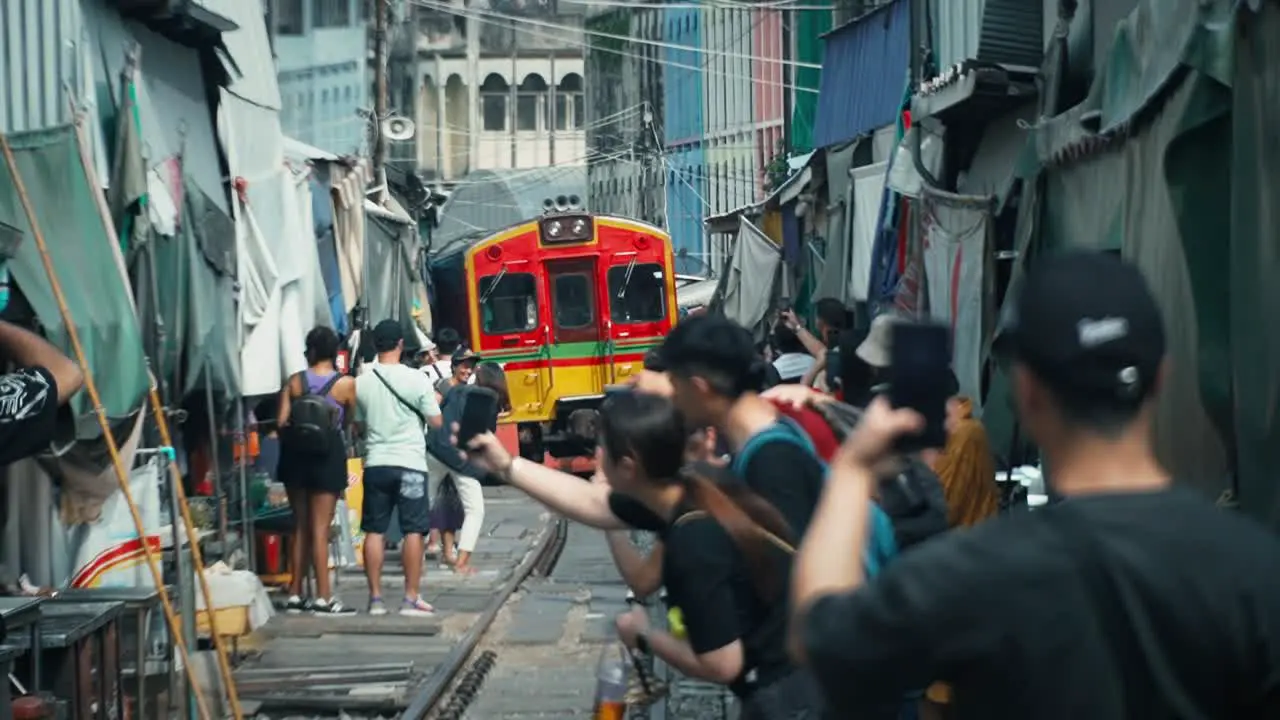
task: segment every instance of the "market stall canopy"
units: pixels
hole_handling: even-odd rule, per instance
[[[114,244],[99,202],[98,189],[91,184],[75,128],[67,127],[8,136],[19,174],[16,179],[6,163],[0,163],[0,221],[17,228],[25,235],[16,255],[10,262],[11,275],[49,339],[70,355],[70,337],[56,301],[19,196],[19,179],[32,205],[89,364],[89,370],[96,377],[106,412],[113,420],[126,418],[138,410],[149,387],[141,337],[118,247]],[[77,420],[77,438],[94,438],[101,435],[87,393],[73,395],[71,405]]]
[[[717,290],[719,305],[725,315],[739,324],[760,334],[762,324],[775,295],[782,262],[781,249],[757,227],[744,218],[740,222],[737,242],[725,272],[720,279],[720,286]]]
[[[439,225],[432,234],[432,255],[452,252],[455,245],[469,246],[473,242],[492,233],[542,215],[544,199],[567,196],[575,195],[584,200],[588,191],[585,167],[559,166],[524,170],[474,171],[462,180],[441,209]]]
[[[367,199],[365,203],[367,253],[365,266],[367,295],[368,322],[373,325],[385,319],[397,319],[404,327],[406,351],[415,351],[418,346],[415,318],[415,298],[419,297],[421,283],[415,261],[419,253],[419,240],[414,222],[394,198],[388,198],[386,207]]]

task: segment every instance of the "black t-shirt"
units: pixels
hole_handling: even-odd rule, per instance
[[[833,708],[846,716],[937,680],[952,684],[955,718],[990,720],[1119,720],[1189,718],[1280,718],[1280,542],[1265,529],[1180,490],[1076,498],[1034,512],[1004,516],[967,530],[957,530],[901,556],[870,583],[854,593],[822,597],[810,608],[803,631],[811,663]]]
[[[730,688],[740,696],[751,686],[766,685],[787,674],[792,668],[785,650],[786,608],[785,598],[780,596],[769,603],[761,599],[742,555],[727,533],[714,519],[704,515],[670,525],[633,498],[613,492],[609,499],[610,508],[616,517],[635,528],[657,532],[663,544],[662,583],[666,589],[668,607],[680,609],[690,646],[698,654],[712,652],[741,639],[744,647],[744,673]],[[785,564],[778,568],[779,577],[790,577],[790,556],[779,550],[775,561]],[[691,510],[686,506],[677,512],[678,518]]]
[[[55,379],[46,369],[37,367],[19,369],[12,373],[0,375],[0,465],[4,465],[29,456],[39,451],[51,441],[54,433],[58,404],[57,399],[58,391]]]
[[[713,518],[702,516],[672,525],[659,533],[664,544],[662,576],[669,606],[680,610],[690,646],[697,655],[712,652],[740,640],[744,650],[744,673],[729,686],[736,694],[743,695],[750,687],[767,685],[787,674],[791,667],[785,650],[786,604],[782,596],[767,602],[761,598],[750,576],[745,560],[727,533]],[[789,577],[789,557],[779,550],[777,561],[786,564],[779,577]]]
[[[822,490],[825,472],[823,465],[814,455],[795,442],[783,439],[766,441],[752,449],[741,479],[749,488],[769,502],[780,512],[791,528],[794,539],[802,537],[811,519]]]

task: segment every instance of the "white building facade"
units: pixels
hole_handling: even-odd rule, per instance
[[[482,16],[420,11],[417,21],[416,107],[399,109],[416,122],[416,136],[411,146],[420,175],[447,183],[476,170],[507,170],[557,166],[581,166],[586,164],[584,80],[581,21],[577,16],[535,16],[519,27],[496,15]],[[392,159],[407,160],[408,142],[392,145]]]
[[[285,135],[337,154],[357,153],[368,139],[368,121],[360,113],[372,107],[368,32],[370,3],[365,0],[272,0],[272,21],[278,80],[282,100],[281,121]]]

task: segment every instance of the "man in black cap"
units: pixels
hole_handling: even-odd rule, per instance
[[[364,429],[366,450],[363,479],[364,493],[361,524],[365,535],[365,568],[370,590],[370,614],[386,614],[388,610],[381,596],[381,574],[385,549],[385,535],[389,528],[393,512],[397,512],[404,538],[402,560],[405,573],[405,595],[398,609],[401,615],[431,615],[434,609],[418,594],[424,556],[423,537],[429,530],[428,470],[425,434],[427,426],[441,427],[441,411],[427,375],[401,363],[404,344],[403,328],[398,321],[388,319],[380,322],[371,332],[377,359],[357,381],[356,392],[359,417]]]
[[[891,454],[895,438],[920,430],[923,420],[911,410],[893,410],[883,398],[875,400],[832,464],[822,500],[797,555],[793,583],[793,651],[816,675],[841,718],[937,680],[954,687],[953,717],[989,720],[1199,718],[1280,718],[1280,543],[1267,530],[1177,487],[1155,456],[1151,438],[1154,410],[1164,374],[1166,343],[1160,312],[1138,269],[1111,255],[1088,253],[1055,256],[1034,267],[1016,304],[1016,320],[1004,333],[1020,419],[1043,453],[1051,482],[1065,501],[1031,512],[1005,515],[970,530],[953,532],[902,555],[871,581],[864,580],[858,559],[866,542],[865,510],[876,467]]]

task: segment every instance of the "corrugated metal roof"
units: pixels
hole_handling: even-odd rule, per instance
[[[1043,30],[1043,3],[1030,0],[975,0],[968,2],[956,2],[952,0],[931,0],[934,34],[934,54],[938,68],[948,68],[969,59],[1009,66],[1036,67],[1040,65],[1044,51]]]
[[[445,252],[448,246],[472,238],[478,239],[493,232],[529,220],[542,214],[544,200],[561,195],[576,195],[582,199],[586,199],[587,183],[585,166],[558,166],[523,170],[479,171],[471,173],[461,182],[441,209],[439,225],[432,234],[433,253]]]
[[[895,122],[907,87],[910,56],[910,0],[896,0],[827,35],[814,133],[814,146],[824,147],[843,142]]]
[[[83,100],[87,75],[80,55],[83,24],[79,0],[1,0],[0,5],[0,132],[17,132],[49,128],[70,122],[70,107],[65,86],[69,85]]]
[[[1039,67],[1043,59],[1044,50],[1043,31],[1043,3],[1024,0],[985,0],[985,11],[982,17],[981,30],[976,59],[1008,66]]]
[[[227,91],[242,99],[264,108],[279,110],[282,104],[265,19],[262,2],[242,0],[238,2],[223,3],[219,10],[227,13],[239,29],[222,34],[223,43],[234,66],[229,66],[228,70],[232,79]]]

